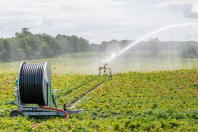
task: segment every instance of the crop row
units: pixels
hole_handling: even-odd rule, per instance
[[[18,74],[14,72],[3,72],[5,73],[0,73],[0,101],[3,102],[10,100],[12,100],[14,97],[15,80],[17,78]]]
[[[58,75],[53,75],[52,78],[52,85],[53,89],[56,88],[54,89],[59,89],[67,87],[69,87],[73,84],[77,83],[83,79],[86,78],[88,78],[88,76],[77,74],[70,75],[64,74],[60,75],[62,74]]]
[[[74,78],[75,80],[74,82],[73,79],[71,83],[71,81],[67,83],[63,82],[62,83],[66,85],[64,86],[63,87],[58,89],[58,95],[57,95],[58,97],[65,96],[65,95],[70,93],[81,87],[86,84],[90,82],[91,81],[92,81],[98,77],[98,76],[91,75],[87,75],[82,77],[80,76],[76,78]],[[57,85],[61,86],[61,82]],[[62,81],[64,81],[63,78]]]
[[[60,102],[59,101],[60,105],[62,103],[66,103],[66,105],[71,105],[71,103],[72,103],[79,99],[84,95],[89,92],[89,91],[93,89],[102,83],[107,77],[108,76],[101,76],[103,77],[99,77],[94,80],[87,83],[85,84],[87,85],[83,85],[77,89],[73,90],[70,94],[66,94],[62,96],[59,96],[59,100]]]

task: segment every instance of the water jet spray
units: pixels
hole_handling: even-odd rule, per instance
[[[182,23],[184,24],[180,24],[170,25],[165,27],[157,30],[151,33],[136,41],[130,45],[126,48],[124,49],[116,55],[115,54],[115,53],[112,54],[109,59],[105,60],[102,60],[102,62],[109,63],[116,58],[121,54],[127,50],[134,45],[138,43],[148,37],[157,33],[165,30],[171,28],[179,27],[186,26],[193,26],[194,25],[195,27],[196,23]]]
[[[116,58],[121,54],[127,50],[131,47],[140,42],[146,38],[159,32],[166,30],[170,28],[180,27],[187,26],[194,26],[197,24],[195,23],[182,23],[184,24],[180,24],[170,25],[165,27],[157,30],[153,32],[152,32],[149,34],[136,41],[130,45],[126,48],[121,51],[117,54],[113,53],[108,59],[104,60],[101,61],[106,63],[105,64],[104,67],[99,67],[99,77],[101,74],[101,69],[104,69],[104,72],[106,72],[106,69],[110,69],[110,76],[111,74],[111,68],[106,68],[107,63],[109,63]]]

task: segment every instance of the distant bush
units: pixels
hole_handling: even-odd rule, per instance
[[[191,43],[188,43],[184,45],[181,52],[181,56],[184,58],[197,58],[198,56],[197,52],[197,48],[195,44]]]

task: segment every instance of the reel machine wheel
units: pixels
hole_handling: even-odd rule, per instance
[[[15,117],[23,115],[21,110],[17,109],[14,109],[10,112],[9,116],[11,117]]]

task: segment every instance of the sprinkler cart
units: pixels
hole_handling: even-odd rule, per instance
[[[66,109],[66,105],[64,103],[64,110],[62,110],[58,109],[57,100],[57,89],[52,89],[52,83],[51,70],[50,63],[48,62],[41,62],[37,64],[26,64],[26,62],[22,62],[19,69],[18,78],[16,79],[15,86],[15,102],[17,105],[19,109],[15,109],[10,112],[10,117],[14,117],[20,115],[65,115],[70,116],[66,113],[77,113],[81,112],[81,110],[71,111],[73,110],[68,110]],[[38,104],[35,106],[31,106],[31,104]],[[50,108],[54,105],[57,108]]]
[[[109,69],[110,71],[110,75],[112,78],[111,72],[111,68],[107,68],[106,67],[107,63],[103,66],[105,67],[99,67],[99,76],[101,76],[101,70],[104,69],[104,74],[106,71],[106,69]]]

